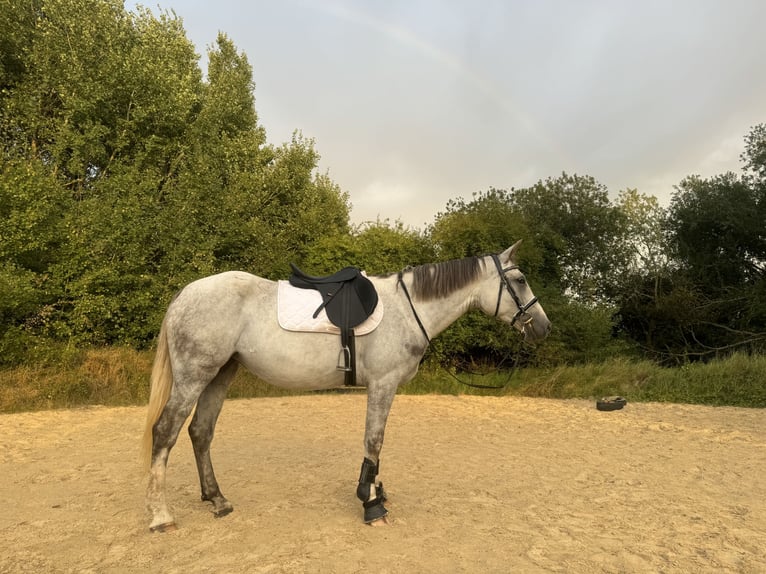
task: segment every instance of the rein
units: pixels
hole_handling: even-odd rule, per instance
[[[503,268],[496,254],[492,254],[491,257],[500,276],[500,282],[498,294],[498,298],[494,315],[496,318],[499,312],[504,287],[511,296],[518,309],[516,313],[510,323],[512,327],[519,318],[527,314],[527,311],[539,301],[535,295],[527,304],[522,304],[519,298],[506,275],[507,272],[520,268],[516,265],[512,265],[506,268]],[[403,279],[404,269],[398,273],[397,279],[403,290],[417,323],[427,342],[430,345],[431,340],[416,310],[408,289]],[[480,385],[463,381],[450,371],[444,367],[442,367],[447,373],[459,383],[465,386],[480,389],[501,389],[506,387],[508,383],[499,386],[491,385]],[[500,366],[507,359],[510,354],[510,350],[507,356],[501,361]]]
[[[427,345],[430,345],[431,340],[415,308],[411,297],[408,289],[405,284],[403,280],[403,275],[404,271],[400,271],[398,274],[398,282],[402,287],[404,293],[410,306],[417,323],[421,330],[427,342]]]
[[[505,383],[501,385],[483,385],[467,382],[460,379],[457,375],[442,365],[442,369],[456,381],[465,386],[480,389],[492,389],[497,390],[506,388],[515,370],[515,366],[508,376]],[[495,368],[495,372],[499,372],[501,366],[510,355],[511,351],[509,351],[504,358],[500,361],[499,365]],[[483,373],[479,373],[479,375],[483,375]]]

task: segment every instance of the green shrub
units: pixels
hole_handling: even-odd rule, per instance
[[[567,399],[571,398],[592,399],[612,395],[622,395],[630,401],[651,401],[766,408],[766,357],[738,354],[725,359],[670,368],[662,367],[651,362],[619,358],[572,366],[522,368],[477,374],[448,371],[435,365],[425,365],[414,380],[398,390],[404,394],[442,394],[509,395]],[[154,354],[118,347],[82,351],[58,350],[61,362],[47,360],[35,366],[21,366],[0,370],[0,412],[7,412],[92,405],[142,405],[148,401],[150,369]],[[245,398],[302,394],[269,385],[240,368],[229,391],[229,398]],[[462,385],[459,381],[501,387],[497,389],[477,389]]]

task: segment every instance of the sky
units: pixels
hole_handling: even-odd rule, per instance
[[[635,188],[667,205],[676,184],[689,175],[707,177],[740,169],[744,138],[752,126],[766,121],[766,2],[760,0],[218,0],[160,0],[149,8],[171,9],[182,19],[189,39],[195,43],[205,70],[207,49],[222,30],[247,57],[253,69],[257,114],[271,144],[289,142],[295,129],[315,141],[321,167],[350,197],[352,223],[387,220],[423,230],[451,200],[495,188],[522,188],[563,173],[594,176],[616,198],[621,189]]]

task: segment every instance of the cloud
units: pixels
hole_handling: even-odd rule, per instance
[[[266,1],[218,0],[215,4],[169,0],[162,7],[175,9],[201,53],[221,29],[246,53],[254,69],[257,111],[272,143],[287,141],[295,128],[315,139],[324,170],[352,197],[354,221],[380,216],[422,227],[451,199],[493,187],[522,187],[565,171],[593,176],[616,194],[629,186],[667,201],[678,181],[696,172],[705,177],[739,167],[740,142],[751,126],[766,121],[766,74],[761,73],[766,49],[766,3],[759,0],[596,1],[522,1],[394,0],[387,2],[336,0],[270,2]]]

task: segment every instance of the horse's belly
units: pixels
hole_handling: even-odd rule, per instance
[[[265,340],[254,341],[242,340],[238,346],[237,358],[244,367],[264,381],[284,388],[314,390],[342,386],[344,382],[344,373],[336,368],[340,350],[340,337],[336,335],[281,332]]]

